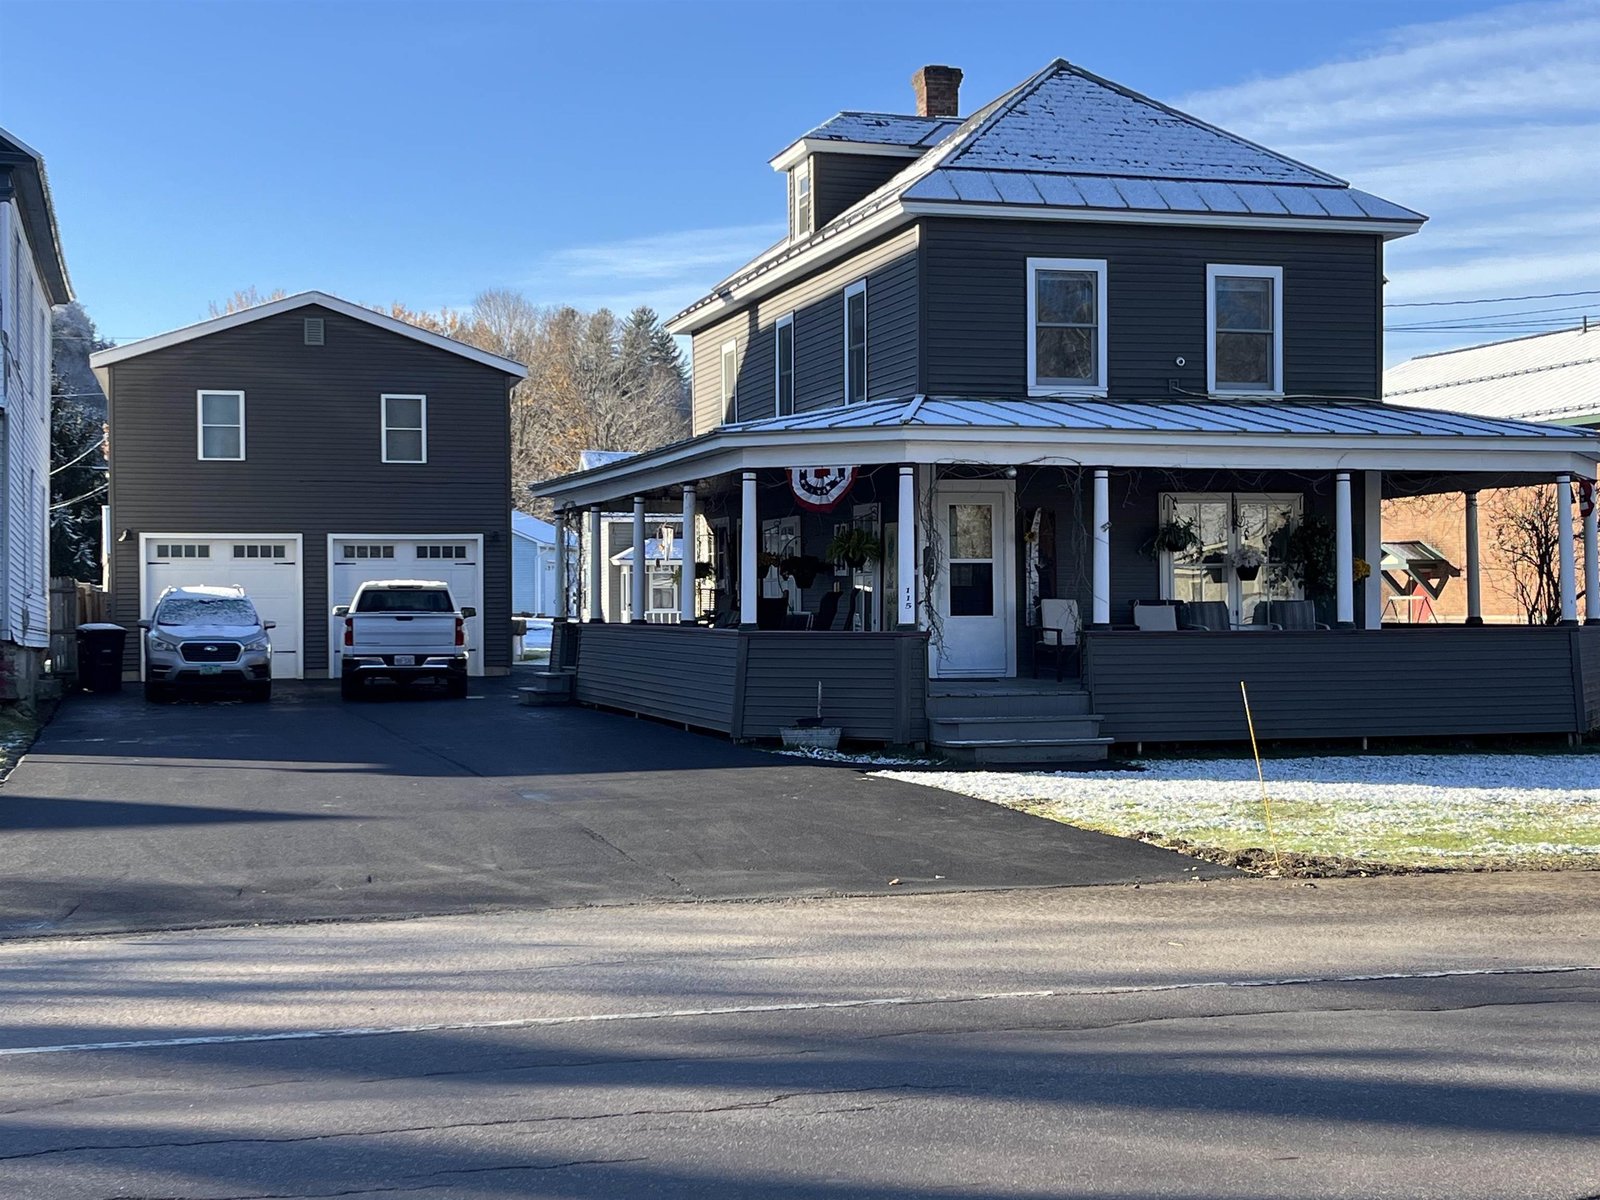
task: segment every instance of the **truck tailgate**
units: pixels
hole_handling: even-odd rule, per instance
[[[456,617],[452,614],[352,613],[354,645],[346,653],[375,655],[382,654],[448,655],[460,652],[456,646]]]

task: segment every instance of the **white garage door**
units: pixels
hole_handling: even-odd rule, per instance
[[[343,631],[342,622],[330,616],[332,607],[349,604],[361,583],[371,580],[400,579],[436,580],[446,582],[457,605],[476,608],[478,615],[466,622],[469,674],[483,675],[482,650],[483,606],[481,564],[482,535],[334,535],[330,537],[329,612],[330,675],[339,674],[339,657],[336,651]]]
[[[144,565],[142,615],[148,618],[164,588],[200,585],[218,586],[237,585],[245,589],[263,620],[277,622],[271,634],[274,678],[298,678],[302,676],[302,546],[298,535],[268,534],[208,535],[203,536],[152,534],[141,537]]]

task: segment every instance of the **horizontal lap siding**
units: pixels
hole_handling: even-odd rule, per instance
[[[304,538],[304,663],[308,674],[321,674],[327,666],[327,538],[330,533],[483,533],[483,663],[492,674],[510,669],[511,558],[508,376],[490,367],[314,305],[250,323],[113,365],[109,409],[113,530],[131,530],[129,541],[112,541],[114,620],[126,626],[141,617],[139,533],[301,533]],[[196,392],[202,389],[245,391],[246,460],[235,462],[197,460]],[[380,396],[385,393],[427,395],[427,463],[387,465],[381,461]],[[304,345],[304,318],[323,317],[325,345]],[[128,670],[138,666],[136,639],[129,639]]]
[[[812,193],[815,226],[819,228],[880,187],[909,166],[913,160],[906,157],[880,157],[871,155],[819,153],[812,155]]]
[[[1106,259],[1109,388],[1112,398],[1149,400],[1167,397],[1169,379],[1192,392],[1205,393],[1207,346],[1205,311],[1206,264],[1272,264],[1284,268],[1284,375],[1288,393],[1376,397],[1380,372],[1376,325],[1380,302],[1381,242],[1369,235],[1188,228],[1091,223],[937,219],[924,223],[923,245],[926,298],[926,390],[929,394],[1022,395],[1026,393],[1026,259],[1032,257]]]
[[[576,697],[580,702],[619,709],[726,733],[732,732],[739,633],[694,627],[610,625],[596,623],[583,626],[579,639]]]
[[[772,417],[775,411],[774,323],[782,316],[794,313],[795,365],[795,407],[797,412],[839,405],[843,399],[844,289],[865,276],[868,296],[868,399],[909,395],[917,391],[918,294],[917,231],[914,226],[751,306],[693,336],[693,395],[694,433],[703,433],[721,424],[720,367],[722,345],[732,339],[738,345],[738,414],[740,421]]]
[[[1245,740],[1248,736],[1240,692],[1241,679],[1248,685],[1258,736],[1268,739],[1566,732],[1577,729],[1580,700],[1575,694],[1574,633],[1565,629],[1431,628],[1366,632],[1327,631],[1219,634],[1112,633],[1087,635],[1086,678],[1104,733],[1121,741]]]
[[[748,738],[777,737],[779,730],[816,713],[818,682],[822,685],[823,724],[841,726],[845,737],[890,742],[924,740],[925,729],[918,726],[902,734],[903,725],[915,725],[917,705],[910,705],[913,716],[905,717],[910,697],[925,692],[925,666],[920,677],[908,677],[907,665],[917,662],[914,647],[925,640],[918,635],[796,632],[749,635],[741,735]],[[906,653],[905,643],[912,643],[913,653]]]

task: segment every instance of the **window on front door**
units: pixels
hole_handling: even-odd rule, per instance
[[[993,507],[984,503],[964,504],[948,504],[949,573],[949,607],[951,616],[992,616],[995,611],[995,560]]]
[[[1233,621],[1238,624],[1252,623],[1258,603],[1271,599],[1298,599],[1304,596],[1300,584],[1289,578],[1284,566],[1289,536],[1304,515],[1302,494],[1216,493],[1212,494],[1165,494],[1161,500],[1161,520],[1193,524],[1200,544],[1190,551],[1162,554],[1163,595],[1167,599],[1187,601],[1220,601],[1228,604]],[[1256,549],[1263,559],[1255,569],[1236,565],[1236,556],[1246,547]]]

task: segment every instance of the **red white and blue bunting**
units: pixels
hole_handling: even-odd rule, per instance
[[[813,511],[826,512],[832,510],[850,491],[856,478],[857,468],[852,466],[789,468],[791,489],[797,503],[802,507]]]

